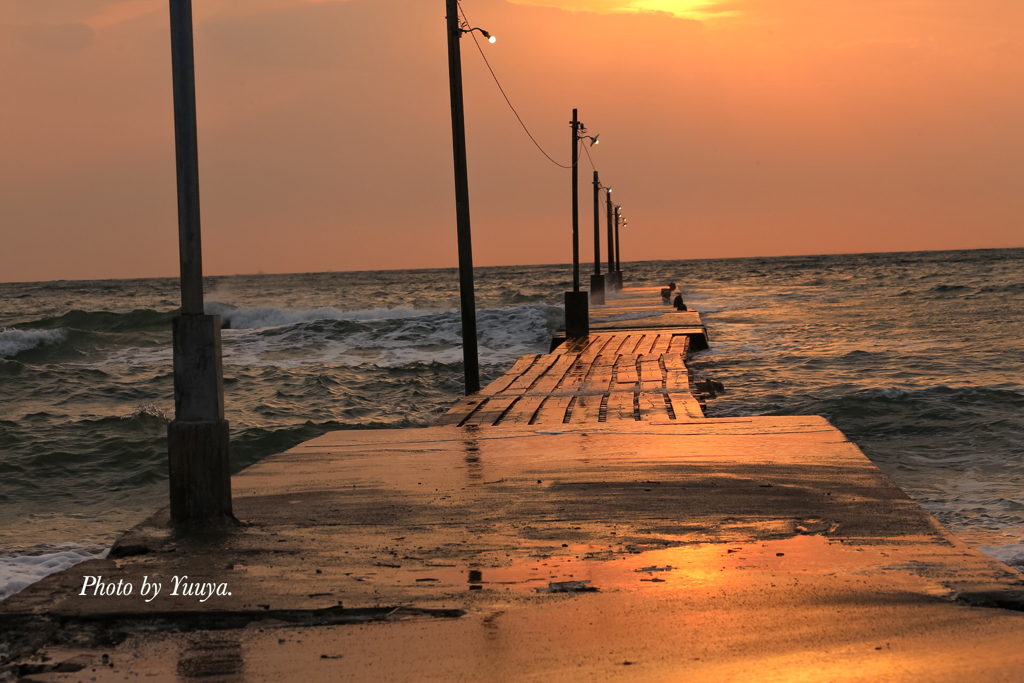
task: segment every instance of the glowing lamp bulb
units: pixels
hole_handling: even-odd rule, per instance
[[[488,41],[493,44],[494,43],[496,42],[496,37],[493,35],[492,35],[488,37]]]

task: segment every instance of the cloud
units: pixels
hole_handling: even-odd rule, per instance
[[[587,12],[603,14],[624,14],[629,13],[658,14],[682,19],[699,20],[721,19],[738,13],[721,0],[510,0],[513,4],[548,7],[577,12]]]

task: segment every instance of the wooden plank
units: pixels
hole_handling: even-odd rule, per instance
[[[690,339],[688,335],[684,334],[674,334],[668,352],[669,353],[674,353],[683,354],[683,356],[687,355],[689,351]]]
[[[604,398],[605,394],[601,393],[589,393],[577,395],[577,399],[573,405],[570,422],[572,424],[597,423],[599,419],[600,408]]]
[[[490,383],[478,393],[481,395],[486,396],[501,393],[523,373],[527,371],[541,356],[537,354],[527,354],[520,357],[510,369],[504,374]]]
[[[547,354],[543,356],[518,378],[508,386],[507,392],[519,394],[524,392],[532,386],[534,382],[550,368],[558,360],[559,356],[554,354]]]
[[[639,392],[638,397],[641,421],[665,420],[669,419],[668,406],[666,402],[666,394],[659,392]]]
[[[597,358],[591,366],[585,378],[580,390],[587,393],[604,393],[608,391],[613,378],[614,359],[603,355]]]
[[[657,339],[658,334],[654,333],[655,334],[644,334],[637,346],[635,352],[637,356],[647,355],[652,352],[653,346]]]
[[[663,309],[644,307],[636,307],[635,312],[639,314],[644,314],[645,317],[608,320],[593,315],[591,321],[591,330],[603,331],[608,330],[642,329],[646,330],[676,327],[697,328],[704,327],[699,313],[695,311],[687,311],[681,312],[667,307]],[[614,317],[620,317],[623,313],[634,312],[626,310],[615,311]]]
[[[581,354],[576,360],[567,370],[559,384],[555,387],[554,391],[560,394],[571,394],[577,392],[581,387],[590,368],[590,363],[584,359]]]
[[[573,397],[571,396],[549,396],[538,409],[534,418],[534,425],[546,426],[559,425],[563,424],[566,411]]]
[[[632,354],[623,354],[618,358],[618,362],[616,366],[615,382],[619,385],[619,390],[624,385],[635,385],[639,383],[639,378],[636,365],[637,357]]]
[[[684,393],[680,392],[671,392],[667,394],[671,402],[675,415],[675,420],[700,419],[704,419],[705,415],[701,405],[693,395],[688,392]]]
[[[622,420],[626,420],[635,422],[636,418],[634,412],[634,393],[631,391],[613,391],[608,395],[608,399],[606,403],[606,421],[611,422]]]
[[[637,355],[636,350],[643,338],[644,334],[631,334],[627,341],[619,350],[622,355]]]
[[[665,376],[662,369],[659,357],[651,354],[639,357],[637,365],[639,370],[639,383],[641,392],[654,391],[662,391],[665,387]]]
[[[472,396],[461,399],[446,413],[439,418],[436,423],[438,425],[458,425],[468,418],[476,409],[488,399],[485,397],[480,397]]]
[[[506,412],[497,424],[508,427],[528,425],[536,413],[547,397],[542,395],[529,395],[527,396],[521,396]]]
[[[655,355],[659,355],[667,353],[673,338],[673,334],[663,333],[659,333],[653,346],[650,353]]]
[[[635,348],[636,340],[630,338],[634,335],[626,334],[618,334],[614,335],[613,342],[615,344],[614,351],[610,351],[610,354],[621,355],[625,353],[631,352],[631,349]],[[630,351],[626,351],[627,345]]]
[[[580,355],[581,360],[587,363],[592,362],[597,356],[601,354],[605,346],[607,346],[613,337],[606,335],[592,335],[592,342]]]
[[[688,369],[681,354],[666,354],[660,359],[665,366],[665,380],[664,389],[670,393],[690,393],[691,389],[690,384],[690,374]]]
[[[468,416],[463,425],[468,426],[472,425],[485,426],[490,426],[494,424],[512,404],[518,400],[518,396],[503,395],[489,398],[485,404]]]
[[[529,390],[528,393],[533,394],[546,394],[555,390],[569,369],[578,359],[578,354],[570,354],[566,353],[558,356],[555,362],[537,381]]]

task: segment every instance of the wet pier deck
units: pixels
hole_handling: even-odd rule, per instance
[[[0,604],[0,634],[14,638],[14,670],[36,680],[364,680],[419,681],[544,680],[983,681],[1019,681],[1024,659],[1024,586],[1018,573],[962,545],[888,479],[842,434],[821,417],[705,418],[685,364],[695,336],[707,337],[698,314],[663,313],[644,301],[651,292],[633,292],[594,316],[618,319],[646,306],[656,315],[630,318],[633,328],[607,330],[522,360],[478,395],[458,402],[433,428],[333,432],[260,462],[233,478],[238,528],[191,538],[172,535],[165,510],[122,537],[110,556],[53,576]],[[105,581],[159,581],[164,591],[149,604],[137,595],[79,597],[84,575],[102,575]],[[175,575],[194,583],[225,584],[230,594],[207,599],[169,594]],[[679,326],[660,326],[666,315],[678,315]],[[42,643],[45,657],[29,655]]]

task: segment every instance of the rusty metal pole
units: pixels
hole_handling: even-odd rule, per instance
[[[478,392],[480,388],[473,264],[472,253],[465,125],[463,99],[460,41],[462,33],[459,23],[457,0],[446,0],[450,92],[454,164],[460,295],[465,381],[465,391],[467,395]]]
[[[174,522],[207,523],[232,519],[229,453],[229,426],[224,417],[220,322],[219,316],[205,315],[203,297],[194,58],[191,0],[169,0],[177,184],[180,270],[182,303],[181,314],[172,320],[175,418],[168,426],[170,513]]]

